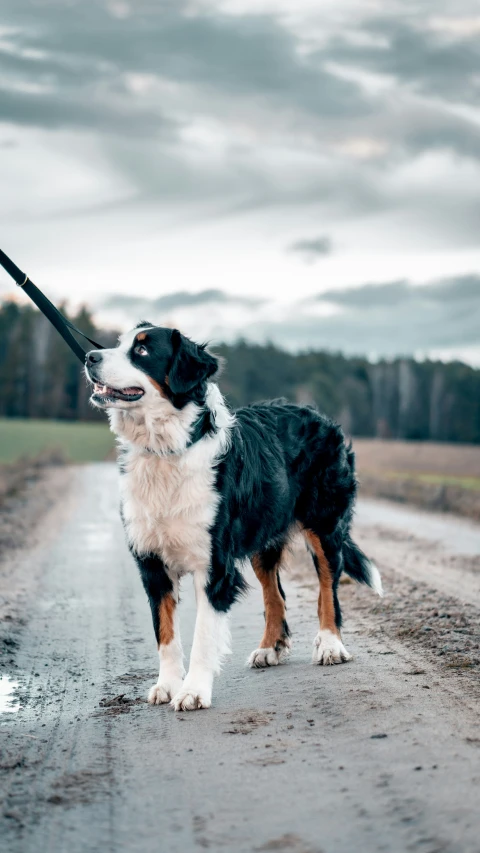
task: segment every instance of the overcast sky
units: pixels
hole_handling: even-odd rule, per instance
[[[147,310],[155,322],[176,322],[193,336],[233,339],[240,333],[255,340],[271,339],[291,349],[323,346],[377,356],[411,352],[480,361],[480,17],[478,2],[455,0],[385,2],[381,0],[130,0],[2,0],[0,27],[0,245],[53,297],[90,301],[102,321],[127,325]],[[0,273],[0,295],[13,291],[8,278]]]

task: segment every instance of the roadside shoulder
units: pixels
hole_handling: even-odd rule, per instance
[[[30,602],[41,579],[41,566],[37,554],[38,549],[45,547],[54,537],[56,532],[73,510],[75,503],[75,483],[78,477],[78,470],[73,466],[52,466],[42,468],[34,478],[26,478],[2,504],[0,514],[0,668],[11,668],[20,630],[24,623]]]

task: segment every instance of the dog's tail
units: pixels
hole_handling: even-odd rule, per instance
[[[378,569],[375,565],[352,540],[348,534],[342,546],[343,557],[344,559],[343,566],[343,570],[351,577],[358,582],[365,584],[373,589],[379,596],[383,595],[382,581]]]

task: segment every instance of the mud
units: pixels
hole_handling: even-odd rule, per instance
[[[11,673],[15,668],[15,652],[19,642],[18,637],[27,620],[27,606],[32,600],[41,578],[40,564],[37,558],[37,552],[46,548],[73,509],[75,502],[75,485],[77,473],[73,467],[36,465],[31,469],[22,467],[22,477],[4,498],[0,507],[0,673],[5,672]]]
[[[57,508],[51,534],[26,552],[35,563],[29,594],[28,573],[18,551],[16,561],[22,582],[22,622],[4,623],[5,638],[12,638],[4,669],[18,681],[19,711],[0,715],[0,833],[8,853],[104,851],[210,850],[214,851],[291,850],[300,853],[338,853],[419,850],[429,853],[478,853],[478,611],[468,596],[468,583],[478,572],[478,554],[455,552],[454,544],[430,537],[426,525],[419,540],[402,521],[387,527],[358,518],[357,537],[371,551],[383,573],[386,591],[384,600],[353,584],[341,584],[341,597],[345,615],[344,641],[355,660],[337,667],[311,666],[311,645],[316,632],[316,584],[314,570],[300,550],[292,556],[291,576],[285,575],[289,624],[293,633],[293,653],[286,665],[253,671],[244,667],[248,655],[257,645],[263,629],[263,607],[260,590],[252,572],[250,596],[235,607],[232,620],[233,654],[216,686],[213,707],[207,711],[176,715],[167,707],[150,707],[144,699],[156,676],[157,657],[148,604],[124,541],[118,516],[116,473],[110,464],[79,470],[69,510]],[[192,587],[184,583],[180,613],[185,650],[191,643],[195,609]],[[4,590],[6,606],[17,607],[15,583]]]

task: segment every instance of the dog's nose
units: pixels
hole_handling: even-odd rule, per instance
[[[93,350],[86,354],[86,364],[89,365],[98,364],[102,359],[102,352]]]

